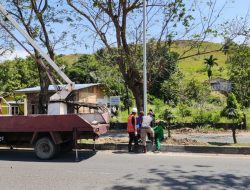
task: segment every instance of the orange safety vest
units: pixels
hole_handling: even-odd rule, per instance
[[[132,118],[135,116],[132,114],[131,113],[128,117],[127,130],[127,132],[135,132],[136,120],[134,117],[135,121],[135,127],[132,123]]]

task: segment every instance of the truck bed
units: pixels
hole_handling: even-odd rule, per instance
[[[97,113],[94,114],[93,113],[89,114],[78,114],[56,115],[41,115],[19,116],[0,116],[0,132],[49,132],[47,131],[54,132],[63,132],[72,131],[75,129],[80,132],[83,131],[93,132],[99,135],[106,133],[109,126],[108,121],[108,113],[101,114]]]
[[[101,134],[106,133],[109,126],[109,115],[107,111],[103,113],[73,114],[61,115],[41,115],[19,116],[0,116],[0,144],[3,145],[12,147],[14,145],[15,147],[24,146],[28,144],[33,145],[36,156],[41,159],[51,159],[56,155],[61,152],[68,151],[72,150],[73,147],[77,148],[77,140],[85,138],[86,139],[94,139],[98,138]]]

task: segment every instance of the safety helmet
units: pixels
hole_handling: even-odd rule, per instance
[[[137,108],[132,108],[132,113],[137,113]]]

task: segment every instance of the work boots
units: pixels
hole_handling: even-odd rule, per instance
[[[130,143],[128,146],[128,152],[132,152],[132,145]]]
[[[138,145],[134,145],[134,152],[137,153],[138,153],[139,146]]]

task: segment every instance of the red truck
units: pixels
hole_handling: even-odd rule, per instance
[[[44,66],[49,79],[57,92],[51,97],[48,103],[48,115],[13,116],[0,116],[0,144],[14,145],[18,145],[26,143],[31,143],[34,147],[37,157],[41,159],[50,159],[62,150],[71,150],[77,139],[88,138],[94,139],[106,132],[109,125],[109,115],[107,109],[103,109],[104,107],[100,106],[96,106],[97,110],[93,113],[77,114],[68,113],[68,103],[69,105],[68,97],[72,96],[75,85],[47,54],[35,42],[19,25],[11,16],[0,3],[0,13],[4,16],[0,18],[0,26],[4,29],[29,53],[31,57],[34,57],[32,53],[17,39],[5,25],[5,22],[10,22],[20,33],[36,50],[40,55],[39,62],[44,64],[46,63],[49,67]],[[51,69],[53,69],[66,83],[66,85],[56,85],[53,79]]]
[[[38,158],[43,159],[49,159],[53,158],[56,154],[62,151],[72,150],[76,139],[96,139],[100,135],[107,132],[109,119],[109,115],[107,111],[103,113],[79,114],[55,115],[42,115],[20,116],[0,116],[0,144],[3,144],[11,146],[14,145],[18,146],[20,145],[29,143],[34,146],[35,153]]]

